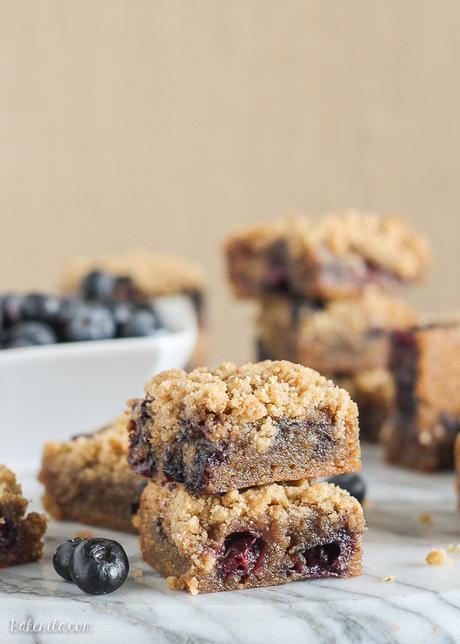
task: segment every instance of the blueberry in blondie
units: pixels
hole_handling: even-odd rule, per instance
[[[56,520],[71,520],[128,532],[135,532],[131,519],[137,510],[141,491],[146,483],[130,469],[127,462],[128,440],[128,420],[125,415],[110,425],[90,435],[80,435],[67,442],[52,442],[45,445],[39,479],[45,486],[44,505],[46,509]]]
[[[212,494],[277,481],[287,481],[307,477],[326,476],[358,470],[360,466],[357,407],[348,394],[311,369],[285,361],[266,361],[237,367],[226,362],[213,371],[201,367],[189,373],[179,370],[164,372],[154,377],[146,386],[144,399],[132,401],[129,462],[135,473],[148,478],[162,478],[183,483],[187,489],[197,495]]]
[[[431,320],[412,329],[394,333],[391,365],[395,382],[395,412],[385,426],[383,438],[387,460],[392,463],[423,471],[434,471],[452,468],[455,439],[460,429],[460,321],[456,319]]]
[[[135,519],[139,529],[141,548],[144,559],[166,578],[170,588],[184,589],[193,594],[284,584],[293,581],[311,578],[349,577],[361,574],[361,539],[364,528],[364,521],[360,503],[345,491],[326,483],[312,484],[305,480],[294,483],[272,484],[248,489],[244,491],[231,490],[222,496],[196,497],[190,494],[182,484],[151,481],[143,492],[140,509]]]
[[[384,294],[372,287],[366,290],[361,297],[343,300],[320,301],[304,300],[296,298],[267,297],[262,299],[257,322],[257,332],[262,352],[274,359],[284,359],[303,364],[324,373],[354,373],[364,370],[387,367],[389,358],[389,330],[410,328],[416,323],[416,317],[411,307],[400,298]]]
[[[26,516],[28,501],[23,497],[21,487],[17,482],[15,474],[4,465],[0,465],[0,568],[37,561],[41,558],[43,550],[43,538],[46,531],[47,521],[44,515],[32,512]]]
[[[392,290],[419,280],[423,277],[430,262],[431,254],[427,241],[399,217],[381,217],[375,214],[347,211],[316,218],[301,216],[285,217],[270,223],[253,227],[236,234],[228,240],[225,248],[229,278],[236,295],[240,297],[257,297],[275,293],[313,299],[328,299],[352,297],[359,295],[368,285],[375,284],[383,289]]]

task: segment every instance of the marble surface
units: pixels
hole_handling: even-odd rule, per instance
[[[300,582],[281,587],[193,597],[168,590],[160,577],[140,561],[135,537],[102,530],[96,532],[119,539],[126,548],[131,560],[131,571],[142,567],[143,576],[129,578],[120,591],[105,597],[86,596],[72,585],[58,579],[52,567],[51,557],[55,547],[82,527],[75,524],[50,522],[45,557],[40,563],[0,571],[0,642],[55,644],[75,642],[104,644],[157,642],[180,643],[251,643],[362,642],[460,642],[460,555],[453,556],[451,565],[439,567],[428,566],[424,559],[429,549],[460,543],[460,517],[457,513],[452,474],[428,476],[414,474],[382,465],[375,448],[364,452],[364,472],[369,488],[369,504],[366,514],[369,529],[365,537],[364,575],[355,579]],[[46,628],[48,623],[88,624],[87,631],[76,634],[48,632],[9,633],[12,620]],[[23,484],[35,507],[39,507],[40,488],[31,476],[24,473]],[[418,520],[421,512],[430,512],[432,525],[423,524]],[[395,581],[382,581],[383,576],[396,575]]]

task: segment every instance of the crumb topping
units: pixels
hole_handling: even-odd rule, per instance
[[[235,235],[227,245],[227,253],[235,245],[246,247],[254,253],[261,251],[282,240],[287,242],[292,256],[296,258],[307,257],[319,257],[326,261],[328,257],[341,261],[353,261],[360,257],[371,265],[389,270],[402,279],[412,280],[424,273],[431,260],[431,250],[426,238],[415,231],[405,220],[398,216],[380,216],[374,213],[350,210],[342,212],[332,213],[319,217],[292,215],[278,219],[268,224],[255,226]]]
[[[4,465],[0,464],[0,514],[12,516],[16,521],[24,516],[28,503],[26,499],[22,495],[22,488],[18,483],[15,474],[8,468]]]
[[[131,252],[124,255],[114,256],[102,256],[98,258],[77,258],[70,264],[63,277],[63,287],[66,292],[75,292],[84,276],[94,270],[104,270],[116,276],[129,276],[133,279],[140,291],[151,297],[203,290],[205,282],[203,273],[196,265],[181,258],[159,254],[152,254],[145,252]]]
[[[226,534],[241,522],[262,520],[268,516],[275,518],[280,525],[291,518],[306,521],[319,511],[329,519],[331,523],[337,523],[346,517],[350,531],[363,531],[364,521],[359,503],[344,490],[328,483],[311,484],[308,480],[303,480],[290,484],[274,484],[252,488],[243,491],[233,490],[221,496],[196,497],[187,492],[182,484],[163,484],[151,481],[144,491],[142,504],[147,501],[150,513],[162,517],[163,527],[177,547],[180,553],[192,557],[198,567],[210,569],[215,562],[212,547],[221,542]]]
[[[256,443],[258,450],[264,450],[276,433],[272,421],[280,418],[299,419],[321,412],[327,413],[334,424],[336,436],[343,435],[350,423],[357,423],[357,408],[347,392],[339,388],[318,373],[306,367],[285,361],[266,361],[258,363],[249,363],[239,367],[229,363],[224,363],[212,371],[205,368],[196,369],[190,373],[180,370],[172,370],[156,375],[145,388],[147,410],[152,421],[150,425],[153,441],[168,442],[174,439],[188,421],[204,426],[209,441],[235,437],[243,432]],[[139,405],[134,405],[134,414],[139,413]]]
[[[72,440],[65,442],[48,442],[44,448],[42,469],[46,469],[47,473],[58,476],[69,498],[77,494],[79,489],[79,483],[75,478],[75,472],[79,472],[79,478],[90,481],[99,478],[110,479],[114,485],[118,483],[125,485],[140,479],[131,471],[127,462],[128,444],[129,440],[128,431],[129,416],[125,413],[110,425],[92,434],[79,436]],[[44,483],[43,476],[41,472],[40,478]]]
[[[428,553],[426,557],[426,561],[429,565],[434,566],[439,566],[448,564],[450,561],[445,550],[443,549],[433,549]]]

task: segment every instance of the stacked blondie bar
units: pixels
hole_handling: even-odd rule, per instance
[[[430,250],[426,240],[399,218],[349,211],[313,219],[298,215],[248,229],[233,236],[225,246],[229,279],[236,297],[257,299],[259,307],[257,322],[257,350],[259,358],[284,359],[309,366],[329,376],[348,389],[360,408],[361,438],[373,442],[377,440],[382,426],[393,408],[394,391],[392,378],[388,370],[391,332],[413,327],[417,319],[410,305],[394,293],[424,277],[430,260]]]
[[[364,521],[360,504],[345,491],[327,483],[316,483],[311,479],[360,469],[357,407],[348,393],[309,368],[283,361],[265,361],[240,367],[225,363],[213,371],[203,368],[189,372],[174,370],[155,376],[146,386],[144,398],[131,402],[130,444],[128,460],[134,472],[149,481],[141,496],[139,511],[135,518],[144,559],[166,578],[170,587],[187,589],[192,594],[280,584],[306,578],[355,576],[361,572],[361,543]]]

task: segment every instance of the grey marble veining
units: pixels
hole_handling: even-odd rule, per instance
[[[460,516],[457,512],[452,475],[423,476],[383,466],[375,450],[364,450],[364,474],[368,482],[370,506],[365,510],[369,529],[365,537],[364,575],[352,580],[326,580],[301,582],[280,587],[193,597],[167,589],[162,579],[140,560],[135,537],[97,529],[98,534],[112,536],[123,543],[130,557],[132,571],[141,567],[144,575],[130,578],[120,591],[105,597],[86,596],[72,585],[58,579],[52,567],[51,557],[55,547],[82,527],[75,524],[51,522],[47,538],[45,557],[39,563],[0,571],[0,643],[31,642],[42,644],[68,642],[115,644],[122,642],[141,644],[145,642],[243,644],[281,642],[379,643],[460,642],[460,556],[452,556],[452,565],[432,568],[425,563],[425,556],[432,547],[446,547],[460,542]],[[55,620],[90,624],[91,632],[75,634],[43,633],[9,633],[11,620],[26,622],[29,618],[34,623],[46,623]],[[23,478],[25,490],[38,509],[40,489],[31,476]],[[430,512],[432,525],[420,524],[420,512]],[[384,582],[382,577],[396,575],[395,581]]]

